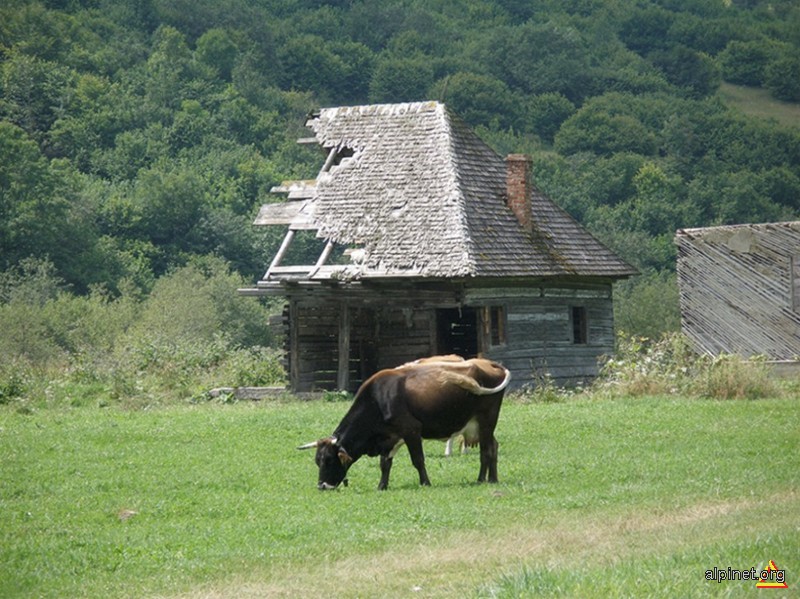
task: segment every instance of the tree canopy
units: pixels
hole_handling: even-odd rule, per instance
[[[745,115],[722,102],[717,92],[721,82],[760,87],[785,102],[800,102],[800,7],[792,0],[544,0],[386,0],[381,2],[298,0],[11,0],[0,6],[0,271],[31,257],[50,260],[60,278],[80,294],[100,284],[112,293],[131,284],[147,294],[161,275],[200,256],[216,255],[249,279],[261,274],[280,232],[254,230],[248,225],[272,186],[287,178],[314,176],[319,156],[296,144],[306,113],[320,106],[434,99],[445,101],[501,153],[523,151],[534,155],[536,185],[629,261],[645,271],[666,272],[674,267],[672,240],[675,228],[797,218],[800,211],[800,129]]]

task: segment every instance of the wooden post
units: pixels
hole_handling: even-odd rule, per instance
[[[347,391],[349,387],[350,364],[349,366],[350,344],[350,324],[349,307],[347,302],[342,302],[340,308],[338,340],[338,360],[337,389]]]
[[[290,300],[288,313],[289,315],[289,338],[288,342],[289,348],[289,355],[288,359],[289,363],[289,377],[290,389],[295,392],[300,391],[299,387],[300,383],[299,368],[299,328],[297,300]]]

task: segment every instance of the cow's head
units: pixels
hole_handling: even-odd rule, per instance
[[[319,469],[318,490],[334,490],[342,483],[347,486],[346,474],[353,460],[346,451],[338,443],[335,437],[330,437],[301,446],[297,449],[308,449],[316,447],[315,461]]]

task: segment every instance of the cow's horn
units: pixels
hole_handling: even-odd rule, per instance
[[[296,448],[299,450],[303,450],[308,449],[315,447],[317,447],[319,443],[318,441],[314,441],[314,442],[307,443]]]

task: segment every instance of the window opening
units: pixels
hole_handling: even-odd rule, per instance
[[[490,306],[485,308],[485,321],[488,325],[488,337],[490,346],[506,345],[506,316],[504,306]]]
[[[574,344],[586,344],[588,341],[588,332],[586,308],[582,306],[572,306],[571,311],[572,339]]]
[[[355,150],[349,147],[343,146],[335,153],[332,165],[337,167],[345,159],[354,156]]]

